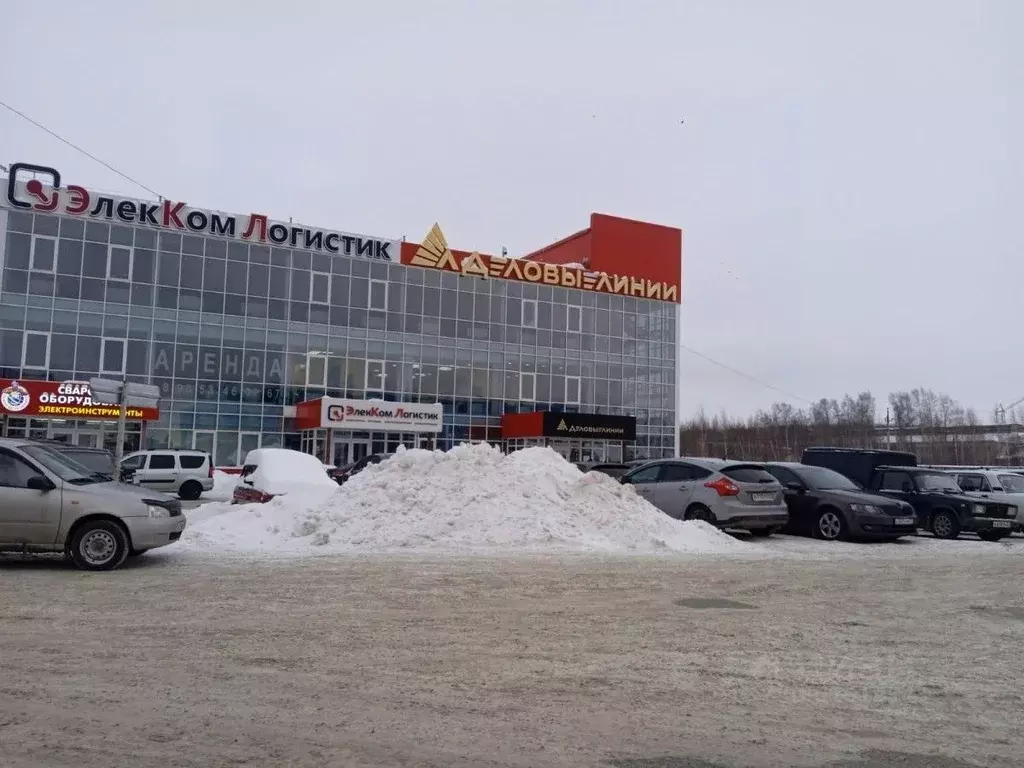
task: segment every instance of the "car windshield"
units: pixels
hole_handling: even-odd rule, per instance
[[[820,467],[800,467],[798,474],[809,487],[821,490],[860,490],[859,486],[847,477],[835,471]]]
[[[114,474],[113,460],[108,454],[98,451],[89,451],[59,450],[59,454],[89,469],[94,473],[98,473],[110,476]]]
[[[949,475],[940,473],[921,473],[916,475],[917,484],[921,491],[940,491],[961,492],[961,490],[953,477]]]
[[[1003,474],[998,476],[1001,485],[1004,491],[1011,493],[1024,493],[1024,476],[1007,474]]]
[[[66,482],[81,485],[97,482],[101,482],[104,478],[76,461],[48,448],[37,445],[23,447],[24,453],[40,463],[48,470],[56,475]]]

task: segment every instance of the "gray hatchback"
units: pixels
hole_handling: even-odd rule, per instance
[[[684,520],[703,520],[723,528],[745,529],[755,535],[768,536],[787,524],[788,514],[782,486],[761,464],[708,458],[680,458],[646,463],[623,477],[622,482],[633,486],[637,493],[670,516]]]

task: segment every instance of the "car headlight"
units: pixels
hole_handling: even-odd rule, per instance
[[[147,504],[147,511],[150,518],[170,517],[170,511],[166,508],[150,504]]]
[[[880,515],[884,511],[879,507],[874,505],[864,504],[851,504],[850,507],[852,511],[860,513]]]
[[[984,516],[986,513],[986,506],[982,504],[974,504],[974,514],[978,516]]]

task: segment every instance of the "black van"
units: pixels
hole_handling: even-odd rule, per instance
[[[917,456],[911,453],[898,451],[831,447],[811,447],[804,450],[801,462],[806,465],[819,466],[839,472],[865,488],[870,487],[873,473],[876,468],[882,466],[914,467],[918,466]]]

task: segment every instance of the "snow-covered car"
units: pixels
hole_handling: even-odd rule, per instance
[[[232,493],[232,503],[264,503],[279,495],[337,488],[335,481],[328,475],[322,462],[314,456],[297,451],[279,448],[262,448],[251,451],[247,454],[241,475]]]

